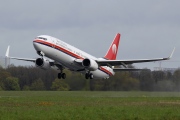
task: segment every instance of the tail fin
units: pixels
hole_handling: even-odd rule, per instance
[[[118,48],[120,39],[120,35],[121,36],[118,32],[114,39],[109,49],[104,57],[105,59],[112,60],[116,60],[116,55],[117,57]]]

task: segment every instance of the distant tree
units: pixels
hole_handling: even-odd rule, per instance
[[[140,80],[140,90],[145,91],[153,91],[153,88],[155,81],[152,76],[151,70],[147,69],[145,69],[141,71],[140,74],[139,78]]]
[[[66,91],[70,90],[70,87],[69,86],[64,80],[60,79],[55,79],[55,81],[53,81],[51,89],[57,91]]]
[[[104,88],[104,84],[106,83],[106,81],[102,79],[99,79],[95,80],[97,79],[92,79],[92,82],[95,82],[93,83],[94,85],[93,86],[94,90],[92,91],[108,91]]]
[[[90,89],[90,80],[88,79],[83,80],[85,81],[85,84],[83,89],[81,90],[85,91],[89,91]]]
[[[117,72],[115,76],[110,77],[110,78],[105,80],[103,79],[85,79],[84,75],[79,74],[81,73],[72,72],[66,69],[62,72],[65,72],[67,76],[66,80],[61,79],[61,80],[57,79],[56,81],[58,71],[54,69],[44,70],[40,68],[30,66],[26,67],[22,66],[16,66],[12,65],[5,69],[4,69],[0,67],[0,90],[14,90],[14,88],[9,88],[11,87],[7,86],[12,84],[7,84],[8,80],[5,80],[9,77],[13,76],[13,78],[18,78],[18,82],[15,82],[20,85],[20,90],[93,90],[91,91],[97,90],[106,91],[110,90],[117,91],[121,91],[125,90],[126,91],[133,90],[154,91],[152,90],[163,91],[174,91],[172,90],[180,91],[180,70],[175,71],[173,75],[169,72],[155,71],[151,71],[147,69],[140,71],[121,72]],[[135,68],[134,66],[130,65],[127,67],[131,68]]]
[[[179,91],[180,91],[180,69],[179,69],[175,71],[173,75],[173,80],[176,85],[176,90]]]
[[[22,87],[24,88],[21,90],[25,91],[29,91],[30,90],[30,86],[26,85]]]
[[[166,75],[164,71],[152,71],[152,76],[156,83],[159,81],[164,80],[166,79]]]
[[[0,85],[0,91],[3,91],[3,89]]]
[[[169,80],[162,80],[164,81],[159,81],[155,84],[154,85],[154,90],[157,91],[174,91],[175,90],[175,86],[176,86],[174,82]]]
[[[97,80],[93,79],[90,79],[89,81],[89,85],[90,91],[94,91],[95,89],[95,81]]]
[[[4,88],[4,81],[6,78],[11,76],[10,73],[5,70],[6,69],[0,68],[0,89],[3,90],[4,90],[5,86]]]
[[[6,79],[6,78],[11,76],[11,74],[9,72],[2,68],[0,68],[0,81]]]
[[[139,90],[139,80],[135,78],[131,77],[129,72],[117,72],[117,74],[116,75],[111,77],[111,78],[103,80],[99,79],[101,80],[94,80],[94,86],[93,84],[94,90],[112,91],[125,91],[123,90],[127,91],[134,90]]]
[[[45,87],[43,82],[40,78],[36,80],[32,83],[32,84],[30,88],[32,90],[36,90],[34,91],[41,90],[45,90]]]
[[[173,78],[173,76],[171,72],[167,72],[166,75],[166,79],[168,80],[172,80]]]
[[[139,90],[139,80],[135,78],[133,78],[129,75],[131,75],[130,72],[122,72],[118,73],[118,77],[117,75],[116,78],[112,80],[112,85],[114,88],[112,89],[119,90],[123,90],[127,91],[132,90]]]
[[[19,79],[14,77],[8,77],[3,81],[4,85],[4,89],[7,90],[20,90],[20,87],[18,83],[19,81]]]
[[[88,86],[87,87],[88,83],[87,85],[86,80],[83,74],[82,76],[80,73],[70,72],[70,71],[66,73],[69,73],[69,75],[65,82],[69,85],[71,90],[76,90],[74,91],[79,90],[83,90],[86,85],[86,89]]]
[[[22,91],[24,88],[24,86],[28,86],[31,87],[32,83],[34,83],[37,79],[41,78],[41,79],[43,82],[46,90],[50,90],[51,86],[52,86],[52,82],[57,76],[57,71],[53,69],[45,70],[40,69],[40,68],[29,66],[21,66],[15,67],[17,66],[13,66],[9,67],[6,71],[8,71],[13,76],[19,78],[19,84]]]

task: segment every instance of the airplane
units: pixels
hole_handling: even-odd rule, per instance
[[[128,71],[141,70],[139,69],[128,68],[127,65],[135,63],[150,62],[166,60],[170,60],[175,50],[175,47],[173,50],[170,56],[165,58],[143,59],[118,60],[116,60],[116,55],[117,57],[119,43],[121,35],[120,33],[117,33],[113,41],[104,57],[98,58],[95,57],[71,45],[61,40],[51,36],[47,35],[41,35],[36,37],[33,41],[33,45],[38,55],[42,56],[40,58],[34,59],[25,58],[11,57],[9,55],[10,46],[8,46],[6,53],[6,58],[20,60],[34,62],[36,66],[46,70],[52,67],[52,66],[56,66],[60,71],[58,74],[58,78],[61,79],[66,79],[66,74],[62,71],[67,68],[71,71],[73,71],[80,72],[84,74],[86,79],[107,79],[111,76],[115,75],[115,72],[120,71]],[[113,66],[124,66],[124,68],[118,67],[118,68]]]

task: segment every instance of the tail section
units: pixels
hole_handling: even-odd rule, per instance
[[[115,37],[109,49],[104,57],[105,59],[112,60],[116,60],[116,55],[117,57],[118,48],[121,34],[120,36],[119,32]]]

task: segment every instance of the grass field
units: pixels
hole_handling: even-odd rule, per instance
[[[180,93],[176,92],[68,92],[46,91],[20,91],[14,92],[4,91],[0,91],[0,120],[51,120],[49,119],[56,120],[142,120],[146,119],[155,120],[180,120]]]

